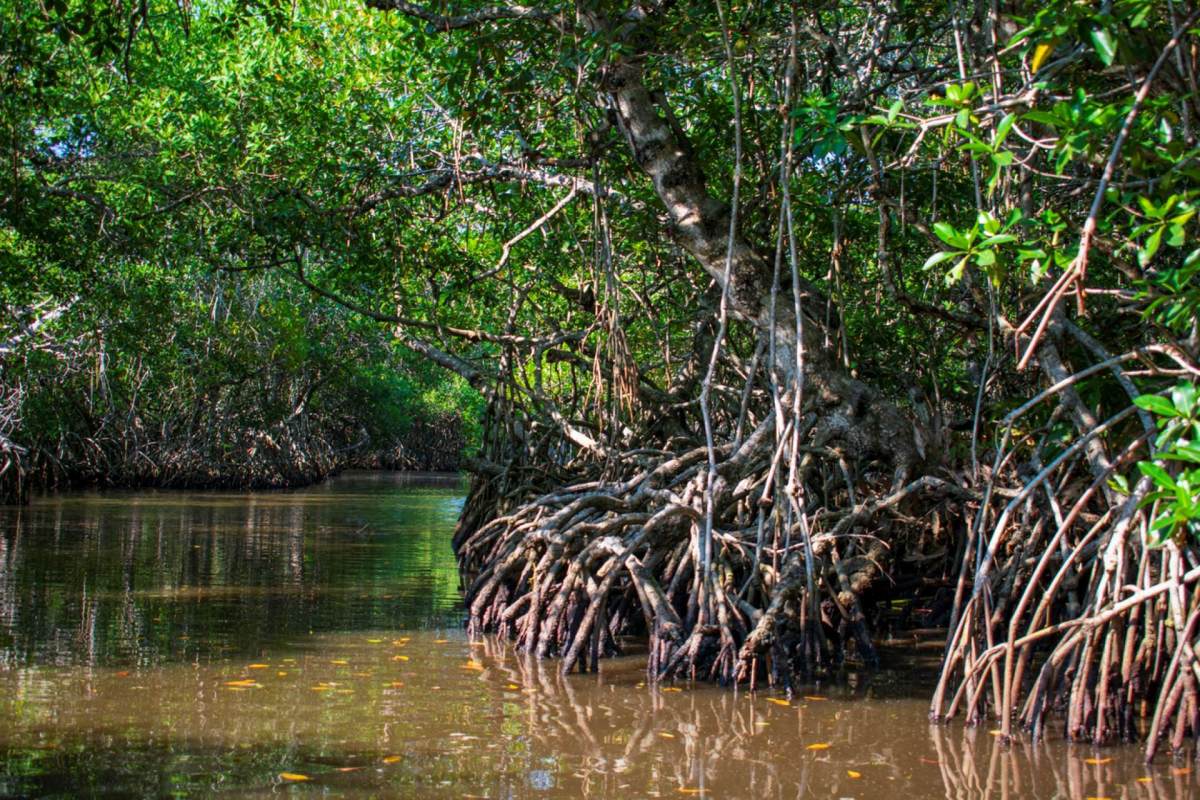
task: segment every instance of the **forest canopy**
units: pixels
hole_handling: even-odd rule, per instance
[[[650,638],[650,673],[781,684],[852,658],[872,663],[881,634],[903,628],[947,629],[945,663],[930,714],[1042,730],[1051,714],[1064,713],[1072,740],[1147,739],[1149,751],[1198,733],[1195,642],[1200,618],[1200,399],[1197,395],[1198,8],[1188,2],[880,3],[659,2],[492,5],[472,3],[2,1],[0,240],[5,473],[118,463],[104,452],[186,430],[210,462],[252,427],[343,450],[366,435],[382,449],[412,415],[462,414],[475,426],[471,492],[456,538],[473,628],[513,636],[527,650],[585,670],[631,635]]]

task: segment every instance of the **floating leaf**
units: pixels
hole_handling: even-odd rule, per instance
[[[860,772],[853,770],[847,770],[847,776],[853,779],[858,779],[862,777],[862,775]]]
[[[832,746],[830,742],[822,742],[820,743],[814,743],[807,746],[806,749],[812,751],[819,751],[828,749]]]
[[[370,644],[379,644],[383,642],[383,640],[381,639],[374,638],[370,638],[365,641]]]
[[[288,671],[277,671],[277,677],[284,677],[288,675]]]
[[[278,775],[283,780],[297,782],[308,781],[312,779],[305,774],[288,772],[283,772]]]
[[[433,641],[436,644],[442,644],[449,643],[449,639],[438,639]]]
[[[1088,758],[1084,760],[1086,764],[1093,765],[1101,765],[1110,763],[1114,760],[1110,757],[1106,757],[1104,758]]]
[[[336,665],[348,665],[350,661],[343,659],[335,659],[330,662],[331,664]]]
[[[226,686],[238,688],[248,688],[259,687],[262,685],[252,679],[243,679],[241,680],[229,681],[225,683]]]
[[[348,772],[358,771],[363,768],[360,766],[345,766],[337,768],[337,772],[345,773]]]
[[[472,671],[484,671],[484,665],[475,660],[471,660],[461,665],[461,669]]]
[[[1152,782],[1152,778],[1147,776],[1139,777],[1136,780],[1137,783],[1147,784]]]
[[[397,655],[392,657],[392,661],[408,661],[410,660],[409,656],[403,655]]]
[[[822,696],[804,696],[804,699],[808,701],[812,701],[816,702],[823,701],[827,700],[829,698]]]
[[[790,707],[791,703],[787,700],[776,698],[767,698],[767,701],[774,704],[786,707]]]
[[[659,736],[662,738],[672,739],[676,738],[674,734],[667,732],[659,732]]]
[[[400,762],[403,758],[399,755],[390,755],[383,758],[382,760],[384,764],[392,764]]]
[[[683,690],[678,687],[664,687],[661,691],[665,693],[668,692],[680,692]]]
[[[265,669],[269,667],[269,664],[256,663],[254,664],[250,664],[247,668],[252,670]]]
[[[676,791],[681,794],[690,795],[695,795],[702,794],[705,790],[701,788],[679,787]]]

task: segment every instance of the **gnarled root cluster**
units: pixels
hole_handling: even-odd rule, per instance
[[[928,522],[907,516],[918,503],[924,509],[963,492],[938,478],[925,477],[892,489],[866,462],[853,465],[832,447],[798,447],[794,480],[784,481],[792,444],[807,439],[782,435],[770,415],[745,439],[714,446],[716,480],[711,482],[707,446],[691,446],[672,451],[636,450],[574,470],[559,488],[539,495],[507,470],[478,473],[455,542],[466,579],[471,628],[514,637],[523,650],[541,656],[559,655],[561,670],[586,669],[603,656],[619,652],[624,634],[649,637],[649,670],[653,676],[680,675],[723,682],[768,680],[787,684],[793,674],[810,675],[841,660],[849,652],[870,663],[877,659],[869,625],[880,586],[909,573],[908,587],[937,584],[945,559],[909,558],[918,551],[947,550]],[[711,549],[704,547],[708,503],[712,507]],[[815,413],[803,418],[815,430]]]

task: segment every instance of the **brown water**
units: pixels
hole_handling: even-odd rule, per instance
[[[1002,746],[986,731],[928,725],[925,716],[930,670],[919,663],[805,689],[793,698],[699,686],[647,686],[637,657],[611,660],[596,675],[560,677],[553,662],[536,663],[495,641],[469,642],[462,633],[458,583],[448,541],[463,493],[457,483],[395,474],[358,474],[306,491],[270,494],[86,493],[43,500],[26,509],[0,508],[0,796],[229,797],[262,796],[508,798],[597,797],[825,798],[1180,798],[1200,796],[1195,773],[1184,764],[1143,765],[1137,748],[1095,750],[1058,744]]]

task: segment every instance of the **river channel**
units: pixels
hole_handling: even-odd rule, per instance
[[[0,797],[182,797],[681,798],[1180,798],[1200,796],[1196,767],[1164,758],[1147,767],[1137,747],[1097,749],[1056,743],[1001,745],[988,729],[930,725],[925,718],[933,664],[910,653],[877,674],[854,673],[788,695],[679,684],[648,685],[636,654],[604,662],[598,674],[559,676],[554,662],[533,662],[502,642],[467,640],[450,537],[465,489],[455,478],[357,472],[302,491],[265,493],[90,492],[39,498],[26,508],[0,507]]]

